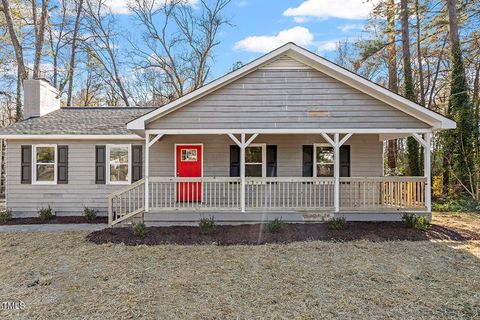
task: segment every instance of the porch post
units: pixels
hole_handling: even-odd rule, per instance
[[[144,162],[145,160],[144,179],[144,199],[145,201],[144,206],[144,210],[145,212],[149,212],[149,157],[150,139],[150,135],[146,133],[145,144],[145,157]]]
[[[424,175],[426,179],[425,188],[425,204],[428,212],[431,212],[431,157],[431,142],[432,134],[430,133],[426,133],[425,135],[424,158]]]
[[[339,134],[335,132],[334,137],[334,174],[334,206],[335,212],[339,212],[340,207],[339,203],[340,189],[339,185],[340,167],[340,158],[339,160],[340,154],[339,150],[340,146],[339,139]]]
[[[240,167],[241,187],[241,213],[245,212],[245,191],[246,186],[245,181],[245,151],[246,147],[245,138],[245,134],[241,134],[240,156]]]

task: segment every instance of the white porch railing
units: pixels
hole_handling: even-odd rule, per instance
[[[380,210],[391,209],[396,210],[400,209],[413,210],[426,210],[425,199],[425,187],[426,177],[404,177],[392,176],[390,177],[358,177],[340,178],[340,210]]]
[[[241,211],[241,179],[237,177],[212,177],[186,178],[150,177],[148,204],[150,210],[161,211],[177,210],[181,211],[202,210],[214,210]],[[334,210],[334,178],[328,178],[289,177],[256,178],[245,178],[245,211],[274,210]],[[425,210],[425,185],[426,179],[422,177],[350,177],[340,179],[340,211],[347,211],[370,210],[374,211],[397,210]],[[131,185],[111,194],[108,199],[109,203],[109,224],[115,224],[144,211],[145,200],[144,193],[145,187],[143,179]]]
[[[334,204],[334,179],[330,178],[286,177],[273,177],[271,178],[246,178],[246,210],[252,209],[259,210],[267,210],[271,209],[278,210],[284,209],[299,210],[308,210],[315,209],[319,210],[326,209],[332,209]]]
[[[240,209],[241,193],[240,178],[234,177],[211,177],[187,178],[149,177],[149,208],[157,210],[179,210],[177,209],[194,210],[210,209],[219,210],[235,210]]]

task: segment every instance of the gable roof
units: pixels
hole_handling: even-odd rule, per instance
[[[132,107],[66,107],[52,112],[40,117],[30,118],[16,123],[8,127],[0,129],[0,135],[100,135],[129,135],[134,134],[126,128],[126,123],[138,117],[155,109],[156,108]]]
[[[434,130],[445,129],[451,129],[456,127],[455,122],[441,115],[407,99],[393,92],[352,72],[329,61],[311,52],[292,43],[288,43],[283,46],[263,56],[240,68],[219,78],[204,86],[157,109],[143,115],[133,120],[127,124],[127,128],[131,130],[145,130],[145,124],[151,122],[215,91],[240,78],[286,55],[329,76],[373,97],[430,125]]]

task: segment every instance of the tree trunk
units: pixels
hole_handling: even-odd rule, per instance
[[[408,4],[407,0],[401,0],[401,18],[402,40],[403,65],[404,73],[404,90],[406,98],[412,101],[416,101],[413,82],[411,63],[409,29],[409,23],[408,19],[409,15]],[[407,137],[407,145],[408,165],[409,175],[416,176],[420,175],[419,150],[419,143],[412,137]]]
[[[23,115],[22,114],[22,88],[23,84],[21,76],[21,71],[19,66],[17,66],[17,79],[16,98],[16,104],[15,121],[17,122],[21,120]]]
[[[395,5],[394,0],[389,0],[387,4],[388,40],[387,52],[388,60],[388,89],[396,93],[398,92],[397,64],[396,55],[396,46],[395,23]],[[394,172],[397,166],[396,162],[397,152],[397,139],[388,140],[388,144],[387,161],[389,169]]]
[[[37,30],[36,36],[35,49],[34,65],[33,72],[33,78],[38,79],[40,75],[40,62],[43,48],[45,28],[47,16],[48,6],[48,0],[43,0],[42,5],[42,10],[40,20],[40,24],[38,28],[35,25],[35,29]],[[32,0],[33,4],[36,0]],[[33,13],[36,15],[36,12]],[[36,23],[36,16],[35,21]]]
[[[72,41],[70,65],[69,73],[67,99],[67,106],[71,106],[72,98],[73,86],[73,82],[75,67],[75,56],[77,47],[76,42],[77,44],[77,39],[80,22],[81,17],[81,13],[83,5],[83,0],[80,0],[78,6]]]
[[[23,52],[22,47],[15,32],[13,20],[11,16],[8,0],[2,0],[3,10],[9,34],[14,50],[18,67],[18,75],[23,86],[23,80],[27,79],[27,73],[24,61]]]

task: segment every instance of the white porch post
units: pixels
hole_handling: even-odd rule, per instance
[[[340,195],[340,186],[339,182],[340,170],[340,158],[339,160],[340,155],[339,148],[340,148],[339,141],[339,134],[335,132],[334,137],[334,180],[335,178],[334,185],[334,206],[335,212],[339,212],[340,210],[340,203],[339,199]]]
[[[247,141],[246,139],[246,135],[241,133],[241,137],[240,141],[236,138],[234,134],[229,133],[228,135],[237,145],[240,149],[240,171],[241,187],[240,194],[241,208],[241,212],[245,212],[245,206],[246,199],[245,194],[246,190],[245,171],[245,150],[248,145],[253,142],[253,141],[258,135],[258,133],[253,134]]]
[[[425,204],[428,212],[431,212],[432,207],[431,204],[431,142],[432,134],[430,133],[426,133],[425,136],[424,160],[424,174],[426,179],[425,188]]]
[[[245,142],[245,134],[241,134],[240,158],[240,167],[241,187],[241,212],[245,212],[245,193],[246,189],[245,178],[245,151],[246,147]]]
[[[417,133],[413,133],[412,136],[421,144],[424,149],[424,166],[425,188],[424,192],[425,196],[425,205],[428,212],[431,212],[431,143],[432,133],[425,133],[424,137]]]
[[[340,209],[340,185],[339,181],[340,175],[340,147],[353,135],[352,133],[346,134],[340,141],[340,134],[335,132],[333,141],[327,133],[321,133],[322,137],[331,145],[333,146],[334,150],[334,211],[339,213]]]
[[[145,140],[145,160],[144,158],[145,163],[144,176],[144,201],[145,199],[144,208],[145,212],[149,212],[149,158],[150,140],[150,136],[147,132]]]

